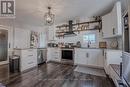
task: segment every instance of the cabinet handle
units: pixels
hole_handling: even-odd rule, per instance
[[[87,59],[89,56],[89,54],[87,52],[86,55]]]
[[[32,64],[34,62],[30,62],[27,64]]]
[[[105,51],[105,60],[106,58],[107,53]]]
[[[11,45],[9,42],[9,47],[10,49]]]
[[[104,51],[103,49],[102,54],[104,57]]]
[[[30,51],[34,51],[31,49],[27,50]]]
[[[103,38],[104,34],[102,31],[102,36]]]
[[[115,28],[113,28],[113,35],[115,35]]]
[[[27,55],[30,56],[34,56],[32,55]]]
[[[56,56],[55,59],[58,59]]]

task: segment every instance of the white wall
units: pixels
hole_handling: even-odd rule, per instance
[[[42,27],[36,26],[32,26],[24,25],[20,24],[18,25],[15,23],[15,19],[0,19],[0,29],[7,29],[8,31],[8,36],[9,34],[8,39],[8,44],[10,44],[10,48],[8,48],[8,56],[11,55],[12,55],[12,53],[14,49],[13,50],[15,43],[14,45],[15,39],[14,40],[15,37],[15,33],[14,35],[15,28],[17,30],[18,29],[27,30],[31,31],[31,30],[39,32],[44,32],[45,34],[46,37],[46,35],[47,35],[47,31],[44,27],[43,25],[43,27],[41,26]],[[8,59],[7,61],[1,62],[0,61],[0,65],[3,64],[10,62],[9,61]],[[19,41],[20,41],[20,39],[16,40]],[[18,26],[20,25],[21,25],[23,26]],[[47,41],[47,40],[44,40],[46,41]],[[47,39],[45,38],[47,37],[44,38]]]

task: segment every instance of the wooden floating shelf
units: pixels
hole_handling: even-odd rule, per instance
[[[102,28],[102,20],[95,20],[97,21],[92,21],[79,23],[72,24],[73,28],[75,26],[81,26],[79,25],[85,26],[85,24],[88,24],[88,27],[90,23],[97,23],[99,24],[94,27],[94,28],[80,29],[74,29],[73,32],[78,32],[78,33],[82,31],[86,31],[99,30],[99,33]],[[64,37],[64,34],[70,31],[66,28],[70,26],[67,24],[62,24],[64,25],[57,26],[55,27],[60,29],[55,32],[57,33],[56,37],[60,37],[58,38],[63,37]],[[63,27],[67,29],[63,29],[61,30],[62,26]]]
[[[73,32],[87,31],[96,30],[101,30],[99,29],[87,29],[83,30],[73,30]],[[58,33],[65,33],[70,31],[62,31],[64,32],[60,31],[62,32],[55,32]]]
[[[77,32],[84,31],[90,31],[97,30],[101,30],[99,29],[86,29],[84,30],[73,30],[73,32]],[[64,37],[64,35],[56,35],[56,37]],[[55,32],[58,33],[64,33],[65,34],[67,32]]]
[[[86,31],[97,30],[101,30],[99,29],[86,29],[84,30],[74,30],[74,32]]]
[[[99,20],[98,21],[94,21],[84,22],[73,24],[71,25],[73,26],[86,24],[92,23],[96,23],[99,22],[99,23],[103,21]],[[66,27],[70,26],[68,24],[64,24],[60,26],[55,27],[57,28]]]

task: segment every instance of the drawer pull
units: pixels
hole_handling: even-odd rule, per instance
[[[58,59],[56,56],[55,59]]]
[[[34,51],[30,49],[30,50],[27,51]]]
[[[35,62],[30,62],[27,64],[31,64]]]
[[[32,55],[27,55],[30,56],[34,56]]]

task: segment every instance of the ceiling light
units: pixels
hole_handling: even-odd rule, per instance
[[[54,14],[51,13],[51,7],[48,7],[48,11],[47,14],[46,12],[44,16],[45,20],[45,24],[50,26],[51,25],[54,23]]]

